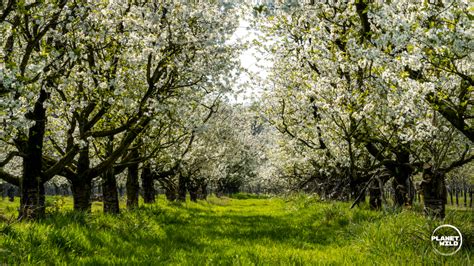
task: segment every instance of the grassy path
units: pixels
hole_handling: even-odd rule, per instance
[[[99,213],[85,214],[70,212],[71,200],[67,198],[63,204],[54,203],[50,209],[56,212],[38,223],[0,223],[0,263],[23,263],[58,264],[62,263],[85,264],[183,264],[202,265],[206,264],[243,265],[293,265],[324,264],[346,265],[387,264],[391,265],[410,264],[428,264],[473,265],[474,214],[468,211],[449,211],[445,223],[453,224],[461,230],[465,239],[462,250],[454,256],[444,257],[433,252],[429,238],[433,229],[442,222],[429,220],[412,211],[395,212],[388,210],[377,212],[367,210],[364,206],[350,211],[348,203],[324,203],[308,197],[298,197],[289,199],[276,198],[266,199],[249,199],[211,198],[207,201],[197,203],[171,204],[160,198],[156,204],[131,212],[125,211],[116,217]],[[0,213],[7,216],[13,213],[16,205],[0,200]],[[97,202],[93,209],[99,210],[101,205]]]

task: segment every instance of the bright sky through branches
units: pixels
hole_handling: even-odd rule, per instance
[[[244,50],[240,56],[240,61],[244,70],[240,75],[239,81],[236,85],[236,90],[237,92],[231,100],[240,103],[244,103],[253,101],[260,96],[263,90],[261,85],[266,79],[268,75],[268,70],[273,65],[269,54],[263,51],[257,47],[256,42],[259,41],[259,36],[263,33],[253,27],[249,21],[249,19],[240,19],[239,26],[233,35],[230,41],[232,43],[239,43],[247,45],[248,48]]]

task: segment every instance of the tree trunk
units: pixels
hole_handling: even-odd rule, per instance
[[[441,218],[441,219],[445,217],[445,205],[447,201],[447,192],[445,182],[445,178],[444,173],[437,171],[433,172],[432,167],[427,167],[424,169],[423,176],[422,187],[424,199],[424,211],[428,216],[433,217]]]
[[[198,196],[198,192],[199,186],[194,182],[188,182],[188,188],[190,196],[190,200],[194,202],[197,202]]]
[[[127,199],[127,208],[129,209],[133,209],[137,207],[138,207],[139,192],[138,171],[138,164],[134,164],[128,167],[128,172],[126,185]],[[138,157],[138,152],[135,150],[131,152],[137,153],[136,154],[136,156],[132,156],[132,160]]]
[[[369,204],[371,209],[375,210],[379,210],[382,206],[382,195],[383,191],[380,190],[381,186],[380,182],[382,182],[378,179],[375,179],[374,181],[369,188]]]
[[[117,188],[117,184],[113,167],[108,168],[102,176],[103,182],[102,186],[103,202],[103,207],[104,213],[118,214],[120,212],[119,207],[119,202]],[[114,137],[109,135],[106,145],[106,155],[109,156],[113,153],[113,143]]]
[[[177,197],[176,195],[176,191],[172,188],[170,188],[166,187],[165,190],[165,195],[168,201],[175,201]]]
[[[394,180],[393,186],[395,194],[394,195],[395,202],[396,206],[410,206],[413,204],[413,200],[415,195],[414,190],[414,185],[410,178],[410,175],[403,174],[397,178],[397,176]]]
[[[181,174],[179,174],[178,183],[178,201],[186,202],[187,184],[187,178]]]
[[[452,186],[449,190],[449,193],[451,205],[453,205],[453,191]]]
[[[120,211],[119,206],[119,202],[117,184],[116,179],[113,168],[112,168],[104,172],[102,177],[103,179],[102,191],[103,197],[103,209],[104,213],[118,214]]]
[[[58,184],[53,184],[54,188],[54,195],[60,195],[61,191],[60,193],[60,186],[56,185]]]
[[[35,219],[43,217],[45,213],[44,198],[44,189],[45,188],[41,189],[42,183],[35,178],[29,178],[26,180],[22,181],[21,190],[20,207],[19,218],[20,220],[25,219]],[[43,195],[40,194],[43,193]]]
[[[156,202],[155,201],[155,195],[154,182],[151,170],[150,165],[146,164],[147,165],[144,165],[142,170],[141,177],[142,182],[143,192],[144,203],[148,203],[147,204]]]
[[[198,197],[199,199],[203,200],[207,199],[208,194],[207,189],[207,182],[203,181],[202,183],[201,181]]]
[[[189,191],[190,195],[190,200],[194,202],[197,202],[198,196],[197,190],[196,190],[193,189]]]
[[[44,190],[43,183],[41,179],[42,163],[42,156],[43,140],[45,132],[46,118],[46,112],[43,103],[47,100],[48,96],[45,90],[42,89],[36,102],[33,110],[25,115],[27,119],[34,121],[34,125],[29,128],[28,136],[26,142],[19,141],[26,156],[23,160],[23,172],[20,186],[21,194],[19,217],[19,219],[34,219],[43,217],[45,213],[44,198]]]
[[[46,182],[42,181],[39,187],[39,203],[41,207],[42,205],[43,211],[42,209],[42,214],[44,215],[46,207],[45,209],[45,205],[46,201],[45,192],[45,183]]]
[[[473,207],[473,203],[472,205],[473,201],[472,195],[473,197],[473,191],[471,187],[470,190],[470,205],[468,206]]]
[[[8,197],[10,202],[14,202],[15,193],[15,189],[11,184],[7,190],[7,195]]]
[[[409,162],[410,153],[404,150],[396,153],[397,160],[397,164],[395,172],[396,172],[394,180],[395,202],[397,206],[411,206],[413,202],[414,194],[415,188],[414,190],[414,185],[410,177],[412,173],[412,169],[408,166]]]
[[[90,170],[89,144],[86,140],[86,144],[79,152],[79,156],[77,166],[77,174],[68,178],[71,183],[71,191],[73,195],[74,205],[74,210],[78,211],[89,212],[91,211],[91,202],[92,182],[92,178],[88,174]]]
[[[464,185],[464,207],[467,207],[467,189]]]
[[[78,178],[77,180],[73,179],[71,183],[72,183],[72,187],[71,188],[73,196],[74,204],[74,210],[78,211],[82,211],[89,212],[91,211],[91,201],[90,201],[92,185],[90,180],[83,178]]]
[[[459,191],[457,187],[455,190],[456,202],[456,206],[459,206]]]

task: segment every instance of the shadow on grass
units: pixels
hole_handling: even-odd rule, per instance
[[[324,220],[320,223],[314,223],[305,219],[297,221],[298,217],[292,214],[268,215],[247,215],[236,213],[215,213],[209,210],[205,210],[198,208],[188,207],[184,209],[189,215],[188,219],[180,221],[175,221],[172,226],[166,226],[164,229],[171,240],[186,241],[191,238],[198,238],[201,236],[214,240],[227,240],[233,243],[259,244],[272,242],[279,245],[297,246],[308,245],[330,245],[336,242],[341,243],[340,239],[334,236],[334,231],[345,232],[350,224],[347,219],[342,219],[338,217],[332,220]],[[190,235],[185,232],[192,232]],[[200,243],[201,246],[206,244]],[[346,237],[343,241],[347,241]]]
[[[177,254],[189,258],[206,254],[228,255],[225,251],[241,249],[233,252],[248,252],[251,256],[257,246],[276,246],[283,249],[301,249],[324,248],[332,245],[345,246],[350,244],[350,239],[357,236],[349,233],[351,224],[349,218],[364,222],[374,216],[361,210],[357,216],[348,217],[349,212],[342,205],[335,208],[331,206],[308,209],[304,208],[296,211],[286,211],[277,206],[274,210],[267,211],[265,202],[255,207],[252,201],[237,201],[229,207],[207,202],[176,204],[163,202],[141,207],[133,211],[123,211],[118,215],[108,215],[100,213],[84,213],[73,211],[63,211],[49,215],[34,226],[44,231],[33,236],[41,240],[33,243],[41,243],[44,254],[48,250],[55,250],[59,260],[63,259],[67,262],[73,262],[76,257],[106,258],[110,257],[126,259],[132,256],[155,256],[146,261],[179,262],[176,258]],[[48,262],[56,260],[46,256],[36,247],[29,244],[23,248]],[[13,245],[6,248],[14,250]]]
[[[238,199],[267,199],[272,197],[270,195],[260,194],[241,193],[234,193],[236,194],[232,194],[228,195],[229,198]]]

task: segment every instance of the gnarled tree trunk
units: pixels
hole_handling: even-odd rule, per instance
[[[39,97],[35,104],[33,111],[27,113],[26,118],[34,121],[34,125],[29,129],[28,136],[26,141],[18,141],[22,147],[21,148],[26,155],[23,159],[23,172],[20,185],[21,197],[20,204],[19,219],[35,219],[44,216],[45,211],[44,200],[44,190],[43,183],[41,179],[42,169],[42,156],[43,140],[45,132],[46,118],[46,112],[43,103],[47,100],[48,96],[45,90],[41,90]]]

